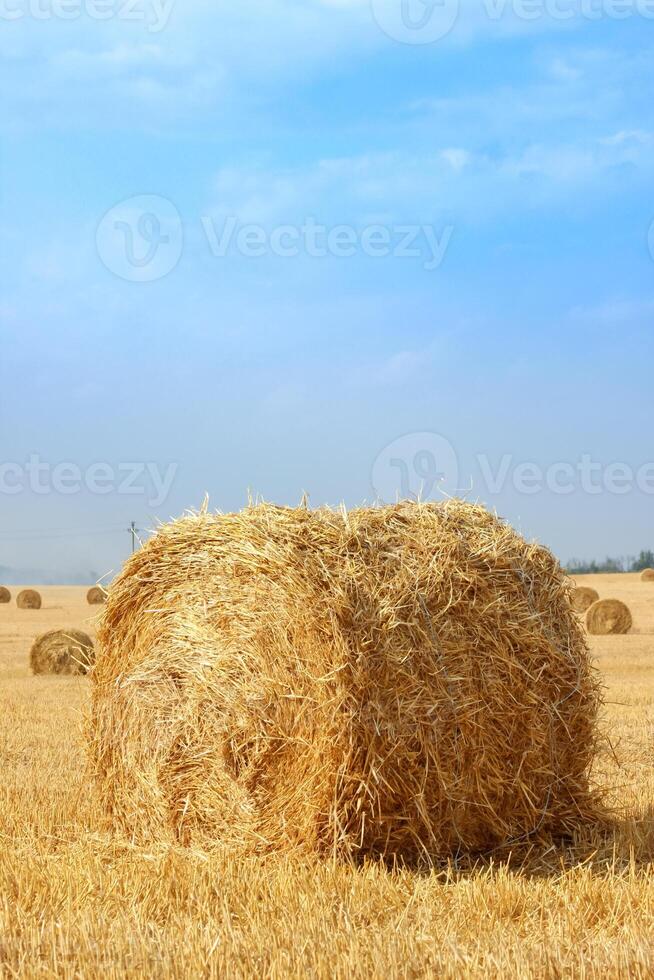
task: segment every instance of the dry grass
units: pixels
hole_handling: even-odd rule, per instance
[[[217,977],[221,976],[416,977],[436,974],[445,977],[651,977],[654,970],[652,924],[654,909],[654,775],[652,760],[654,699],[654,601],[636,576],[605,576],[587,583],[624,600],[634,613],[632,634],[594,638],[591,645],[607,687],[605,723],[612,737],[600,756],[596,779],[614,786],[615,826],[609,831],[592,830],[574,844],[522,857],[514,866],[487,862],[475,868],[448,866],[430,871],[393,871],[374,863],[361,868],[282,855],[235,859],[219,849],[204,852],[161,846],[140,849],[99,834],[97,816],[85,793],[81,737],[76,737],[89,696],[88,679],[34,678],[29,675],[28,650],[39,629],[76,626],[92,632],[84,589],[43,589],[44,605],[37,623],[11,606],[0,616],[0,685],[3,707],[0,723],[0,976],[15,978]]]
[[[168,840],[196,844],[219,841],[249,852],[299,848],[324,854],[399,856],[412,861],[507,847],[548,834],[570,833],[595,810],[587,776],[594,753],[598,691],[582,626],[570,608],[568,583],[549,550],[526,541],[482,507],[453,500],[443,504],[411,504],[333,512],[259,505],[231,515],[196,514],[167,525],[131,558],[113,585],[101,626],[93,695],[92,757],[110,822],[141,842]]]

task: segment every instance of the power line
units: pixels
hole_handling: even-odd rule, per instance
[[[112,526],[114,527],[79,529],[81,528],[35,529],[23,529],[15,531],[0,531],[0,540],[4,541],[52,539],[60,537],[77,536],[89,536],[109,534],[117,534],[123,532],[124,528],[121,526]]]
[[[97,527],[85,528],[81,528],[77,525],[70,527],[40,528],[35,527],[29,528],[15,528],[8,532],[0,530],[0,534],[9,533],[43,533],[60,532],[65,533],[77,531],[91,532],[109,530],[117,530],[122,529],[122,524],[115,523],[111,525],[107,524]]]
[[[74,537],[90,537],[123,534],[126,530],[124,525],[112,525],[103,527],[89,528],[48,528],[44,529],[34,528],[5,531],[0,530],[0,543],[15,542],[37,542],[43,540],[62,540]],[[142,529],[138,528],[135,521],[131,521],[127,530],[131,537],[131,550],[133,554],[136,550],[137,546],[141,546],[142,542],[139,535],[149,533]]]
[[[105,527],[89,528],[51,528],[43,529],[35,528],[12,531],[0,531],[0,542],[10,542],[50,540],[55,540],[73,537],[86,537],[123,534],[126,528],[122,524]],[[131,522],[127,530],[132,537],[132,551],[136,550],[136,545],[142,543],[138,535],[149,533],[137,527],[135,522]]]

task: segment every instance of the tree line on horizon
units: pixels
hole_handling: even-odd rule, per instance
[[[599,562],[594,560],[589,562],[578,559],[571,559],[566,566],[566,571],[572,575],[603,573],[639,572],[649,568],[654,568],[654,550],[642,550],[637,557],[630,556],[618,558],[607,557],[604,561]]]

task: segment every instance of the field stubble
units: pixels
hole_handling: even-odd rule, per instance
[[[589,828],[583,839],[510,856],[499,854],[475,864],[430,869],[391,869],[373,863],[360,867],[288,856],[237,859],[218,849],[204,852],[174,848],[138,848],[100,833],[84,775],[84,753],[80,730],[90,685],[86,678],[31,677],[27,656],[34,636],[54,627],[76,626],[92,633],[94,616],[82,588],[44,588],[41,611],[0,607],[0,769],[0,974],[7,977],[268,976],[393,976],[650,977],[654,972],[654,766],[654,590],[631,575],[583,577],[603,597],[621,598],[635,615],[631,635],[592,638],[592,648],[607,688],[603,724],[608,736],[597,767],[596,781],[607,786],[616,821],[608,828]]]

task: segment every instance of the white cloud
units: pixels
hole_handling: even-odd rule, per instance
[[[242,224],[298,224],[310,215],[320,223],[362,225],[379,223],[388,226],[406,223],[456,224],[457,220],[483,222],[503,213],[520,213],[522,208],[551,207],[583,188],[586,193],[606,186],[615,168],[626,164],[641,169],[644,176],[654,170],[654,141],[621,139],[599,140],[581,138],[577,141],[525,142],[502,152],[475,152],[459,147],[447,147],[437,151],[381,153],[319,160],[301,167],[282,169],[237,167],[221,168],[212,182],[206,213],[213,217],[235,216]]]
[[[654,140],[654,133],[639,129],[635,130],[621,130],[610,136],[602,138],[598,142],[608,146],[619,146],[630,143],[635,144],[646,145],[651,144]]]
[[[237,215],[242,223],[265,223],[272,220],[282,220],[300,204],[310,198],[312,185],[317,189],[317,174],[309,170],[294,172],[249,171],[233,167],[220,169],[213,180],[211,213]]]
[[[470,162],[471,156],[467,150],[460,148],[449,148],[441,151],[440,155],[450,166],[454,171],[459,172]]]
[[[581,78],[583,73],[581,69],[573,66],[562,58],[557,57],[552,62],[549,68],[549,72],[552,78],[557,81],[568,82],[574,82]]]
[[[597,168],[598,161],[596,156],[591,150],[573,146],[546,146],[537,144],[529,146],[520,154],[514,157],[508,156],[500,164],[500,171],[510,177],[520,177],[534,175],[542,176],[554,182],[565,183],[582,179],[588,175],[592,175]]]
[[[51,64],[63,73],[74,76],[85,75],[99,75],[109,73],[117,73],[145,67],[160,67],[170,62],[169,56],[160,45],[147,43],[137,44],[120,43],[111,48],[94,52],[80,49],[68,49],[55,53],[51,59]]]
[[[217,84],[213,101],[223,109],[228,88],[232,108],[247,103],[253,94],[247,86],[256,86],[259,101],[274,87],[299,78],[303,83],[322,68],[348,59],[355,48],[361,53],[378,43],[377,33],[370,31],[368,4],[311,0],[299,4],[288,0],[241,0],[236,4],[222,0],[179,0],[173,4],[171,16],[162,30],[153,34],[147,19],[132,20],[115,17],[100,21],[84,16],[72,20],[38,19],[28,16],[3,24],[0,36],[0,84],[9,95],[6,119],[17,128],[62,125],[101,118],[104,128],[116,122],[122,127],[129,124],[132,97],[151,99],[164,91],[170,100],[159,107],[163,118],[174,116],[184,107],[187,115],[194,109],[201,81]],[[132,88],[127,83],[135,75],[139,79]],[[85,81],[83,87],[73,84],[77,79]],[[205,104],[212,93],[205,91]]]
[[[384,360],[375,364],[367,366],[366,371],[373,382],[384,385],[400,385],[409,381],[431,362],[431,351],[421,350],[405,350],[395,353]]]
[[[631,325],[639,325],[650,326],[654,317],[654,299],[613,299],[594,306],[577,306],[572,308],[567,315],[568,320],[572,323],[590,328],[600,327],[603,331],[612,328],[619,328]]]

